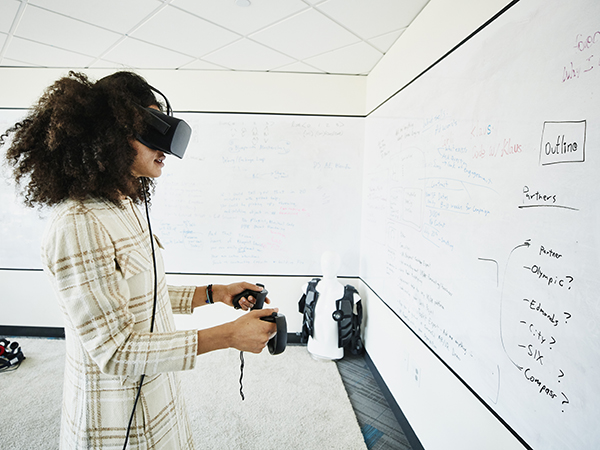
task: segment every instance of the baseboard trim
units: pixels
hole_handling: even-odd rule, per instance
[[[364,359],[380,389],[384,397],[388,403],[395,417],[403,431],[413,450],[424,450],[424,448],[398,404],[386,384],[369,355],[366,351],[365,354]]]
[[[27,337],[35,337],[58,338],[65,338],[64,327],[41,327],[0,325],[0,335],[4,336]]]
[[[288,333],[287,342],[288,344],[301,345],[307,345],[301,343],[301,333],[297,332],[295,333]]]

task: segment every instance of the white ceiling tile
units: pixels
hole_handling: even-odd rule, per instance
[[[20,5],[20,2],[13,0],[0,0],[0,32],[8,33],[9,32],[15,17]]]
[[[163,47],[175,49],[180,52],[196,57],[199,57],[224,46],[240,38],[237,34],[199,18],[187,12],[171,7],[167,7],[162,10],[137,30],[130,35],[134,37]]]
[[[368,40],[368,42],[374,46],[383,53],[387,53],[387,52],[405,30],[405,29],[400,30],[385,34]]]
[[[0,51],[3,48],[4,44],[5,43],[8,36],[7,34],[0,32]]]
[[[407,27],[428,2],[430,0],[368,0],[329,0],[317,6],[318,9],[342,25],[352,30],[361,37],[366,39]]]
[[[278,52],[246,39],[242,39],[203,58],[204,60],[236,70],[245,70],[266,71],[279,66],[293,62],[293,59]]]
[[[21,61],[38,66],[47,67],[73,67],[80,68],[87,67],[93,60],[93,58],[51,46],[34,42],[17,37],[13,37],[4,56],[7,58]]]
[[[121,33],[126,33],[131,30],[154,10],[163,5],[163,1],[155,0],[104,0],[100,1],[84,0],[29,0],[29,4],[35,5],[93,24]]]
[[[383,55],[383,54],[376,50],[371,46],[363,42],[356,44],[311,58],[306,59],[305,62],[315,66],[327,73],[344,74],[367,74],[376,64]]]
[[[247,7],[236,6],[234,0],[173,0],[172,5],[179,7],[245,36],[292,15],[308,8],[307,4],[300,0],[251,0],[251,5]]]
[[[314,67],[309,65],[302,62],[296,62],[291,64],[283,66],[277,68],[272,70],[274,72],[302,73],[324,73],[323,71]]]
[[[22,18],[15,32],[16,36],[68,50],[94,56],[98,56],[117,41],[121,36],[116,33],[109,31],[54,13],[32,6],[28,5]]]
[[[358,42],[359,38],[317,12],[313,9],[300,13],[292,17],[251,35],[251,38],[294,58],[300,60],[344,46]]]
[[[202,60],[196,60],[192,62],[183,66],[181,66],[180,70],[231,70]]]
[[[104,60],[122,64],[127,67],[148,69],[153,68],[178,68],[192,61],[192,57],[178,53],[132,38],[127,38],[113,49],[103,56]]]
[[[0,61],[0,66],[7,67],[40,67],[33,64],[28,63],[7,58],[3,58],[1,62]]]

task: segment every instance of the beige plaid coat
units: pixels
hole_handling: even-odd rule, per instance
[[[158,300],[154,331],[149,333],[153,306],[153,266],[147,221],[130,199],[125,199],[120,208],[106,201],[90,200],[84,202],[66,201],[56,207],[47,226],[42,245],[42,258],[64,315],[66,336],[66,358],[60,440],[60,449],[122,449],[141,374],[146,374],[131,429],[128,449],[190,449],[194,447],[176,372],[193,368],[196,360],[197,330],[176,331],[172,313],[191,313],[194,287],[175,288],[166,285],[162,258],[159,250],[160,244],[155,237],[158,280]]]

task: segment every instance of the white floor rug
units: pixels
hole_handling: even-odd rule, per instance
[[[335,363],[314,361],[303,346],[289,346],[283,354],[274,357],[265,350],[259,355],[244,353],[245,363],[243,382],[244,402],[239,393],[240,363],[239,352],[234,350],[217,351],[199,358],[196,369],[182,373],[181,378],[197,449],[284,450],[322,450],[327,449],[366,450],[365,443]],[[48,450],[58,448],[58,440],[64,359],[64,340],[17,338],[27,358],[16,371],[0,373],[0,448],[7,450]]]

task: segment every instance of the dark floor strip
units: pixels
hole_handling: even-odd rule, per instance
[[[368,365],[363,356],[349,356],[337,361],[337,366],[354,410],[366,444],[369,450],[415,450],[410,442],[378,385]]]

